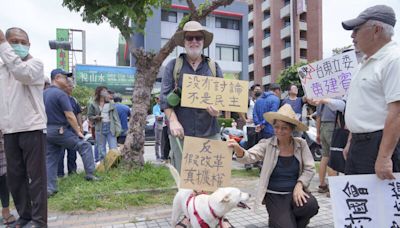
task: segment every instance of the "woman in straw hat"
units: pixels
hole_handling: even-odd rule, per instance
[[[233,140],[229,141],[228,146],[233,148],[237,156],[237,161],[247,164],[262,160],[263,164],[262,170],[256,197],[256,204],[261,201],[265,204],[269,215],[269,227],[283,227],[287,228],[296,227],[305,227],[309,222],[310,218],[317,214],[319,207],[315,197],[310,194],[307,189],[315,173],[314,161],[311,153],[305,140],[292,136],[293,130],[303,131],[307,131],[307,127],[296,119],[296,115],[290,105],[285,104],[276,112],[268,112],[264,114],[264,118],[273,126],[275,134],[272,138],[262,140],[256,145],[248,150],[244,149]]]

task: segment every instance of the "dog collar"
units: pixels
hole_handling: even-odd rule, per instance
[[[195,203],[195,199],[197,195],[198,194],[192,193],[187,200],[186,203],[187,209],[191,199],[193,198],[193,206],[194,214],[201,228],[210,228],[210,227],[200,216],[196,208]],[[211,206],[209,205],[208,204],[211,213],[213,216],[215,218],[219,220],[219,227],[222,228],[223,226],[222,222],[223,218],[224,217],[218,217],[215,213]],[[200,193],[203,194],[205,193]]]

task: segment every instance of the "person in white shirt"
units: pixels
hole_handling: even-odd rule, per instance
[[[343,29],[354,30],[351,35],[355,48],[361,51],[364,55],[359,72],[353,76],[348,93],[345,117],[346,124],[351,133],[349,138],[350,148],[347,157],[345,174],[375,174],[381,179],[394,179],[393,172],[400,172],[400,162],[399,158],[400,148],[399,142],[400,134],[398,128],[400,124],[400,48],[392,39],[396,22],[395,12],[391,7],[383,5],[378,5],[365,9],[357,18],[342,22]]]

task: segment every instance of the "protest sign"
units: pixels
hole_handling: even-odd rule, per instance
[[[197,75],[184,74],[183,79],[181,103],[181,106],[185,107],[200,108],[204,109],[211,105],[220,111],[247,112],[248,106],[248,81],[235,80]]]
[[[400,226],[400,173],[395,173],[396,180],[380,180],[375,174],[367,175],[349,175],[345,176],[329,177],[330,189],[332,204],[335,226],[336,228],[349,227],[383,227],[394,228]]]
[[[298,72],[303,89],[307,98],[315,98],[319,99],[324,98],[334,98],[343,96],[349,88],[351,79],[358,71],[358,62],[354,51],[349,51],[323,60],[299,67]]]
[[[184,137],[184,145],[182,157],[180,188],[194,189],[200,191],[213,191],[220,187],[226,187],[230,185],[232,158],[232,150],[227,147],[227,142],[216,140],[211,140],[202,138],[190,137]]]

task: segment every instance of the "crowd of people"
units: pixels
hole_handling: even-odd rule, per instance
[[[354,75],[346,96],[326,99],[308,99],[298,96],[298,87],[292,84],[288,89],[289,96],[281,101],[282,87],[272,82],[265,93],[262,86],[256,84],[251,87],[249,99],[249,112],[240,115],[247,128],[247,140],[240,142],[229,140],[228,145],[234,152],[239,162],[247,164],[262,162],[256,202],[265,204],[271,227],[306,227],[312,217],[318,213],[318,202],[310,192],[309,185],[316,171],[313,157],[305,140],[300,137],[307,128],[302,122],[302,108],[305,103],[317,106],[317,139],[322,145],[322,157],[319,170],[319,192],[328,192],[328,184],[325,178],[327,171],[329,176],[338,175],[330,158],[331,140],[339,112],[344,114],[349,133],[348,142],[343,149],[343,156],[346,160],[343,172],[347,175],[366,174],[375,174],[382,179],[394,179],[393,172],[400,172],[399,126],[400,122],[400,79],[397,75],[400,71],[400,48],[391,39],[396,20],[392,7],[377,5],[364,10],[357,18],[342,22],[343,29],[354,31],[351,35],[356,51],[363,54],[358,74]],[[103,85],[96,88],[93,101],[88,104],[87,117],[82,117],[82,109],[72,94],[74,87],[71,73],[58,69],[51,71],[50,82],[45,80],[42,62],[29,53],[30,44],[28,35],[22,28],[10,28],[4,33],[0,30],[0,195],[2,205],[2,214],[4,225],[14,223],[17,228],[28,224],[32,227],[47,227],[47,199],[57,193],[57,177],[64,176],[64,156],[67,149],[67,164],[68,176],[76,173],[76,152],[82,157],[86,181],[100,180],[95,174],[95,165],[106,157],[107,149],[116,149],[119,143],[123,143],[128,132],[129,107],[120,103],[122,99]],[[212,105],[203,110],[179,106],[179,97],[184,73],[208,77],[223,77],[222,70],[216,62],[201,53],[213,42],[213,34],[205,29],[197,21],[190,21],[172,38],[176,44],[184,48],[186,52],[167,64],[162,80],[161,92],[152,110],[155,120],[155,155],[157,159],[171,159],[171,164],[180,172],[181,168],[183,141],[184,136],[221,140],[217,118],[222,113]],[[9,210],[9,192],[19,215],[17,219]],[[95,137],[95,151],[83,135],[90,133]],[[186,227],[188,220],[184,217],[176,227]],[[232,227],[229,221],[224,220],[223,227]]]

